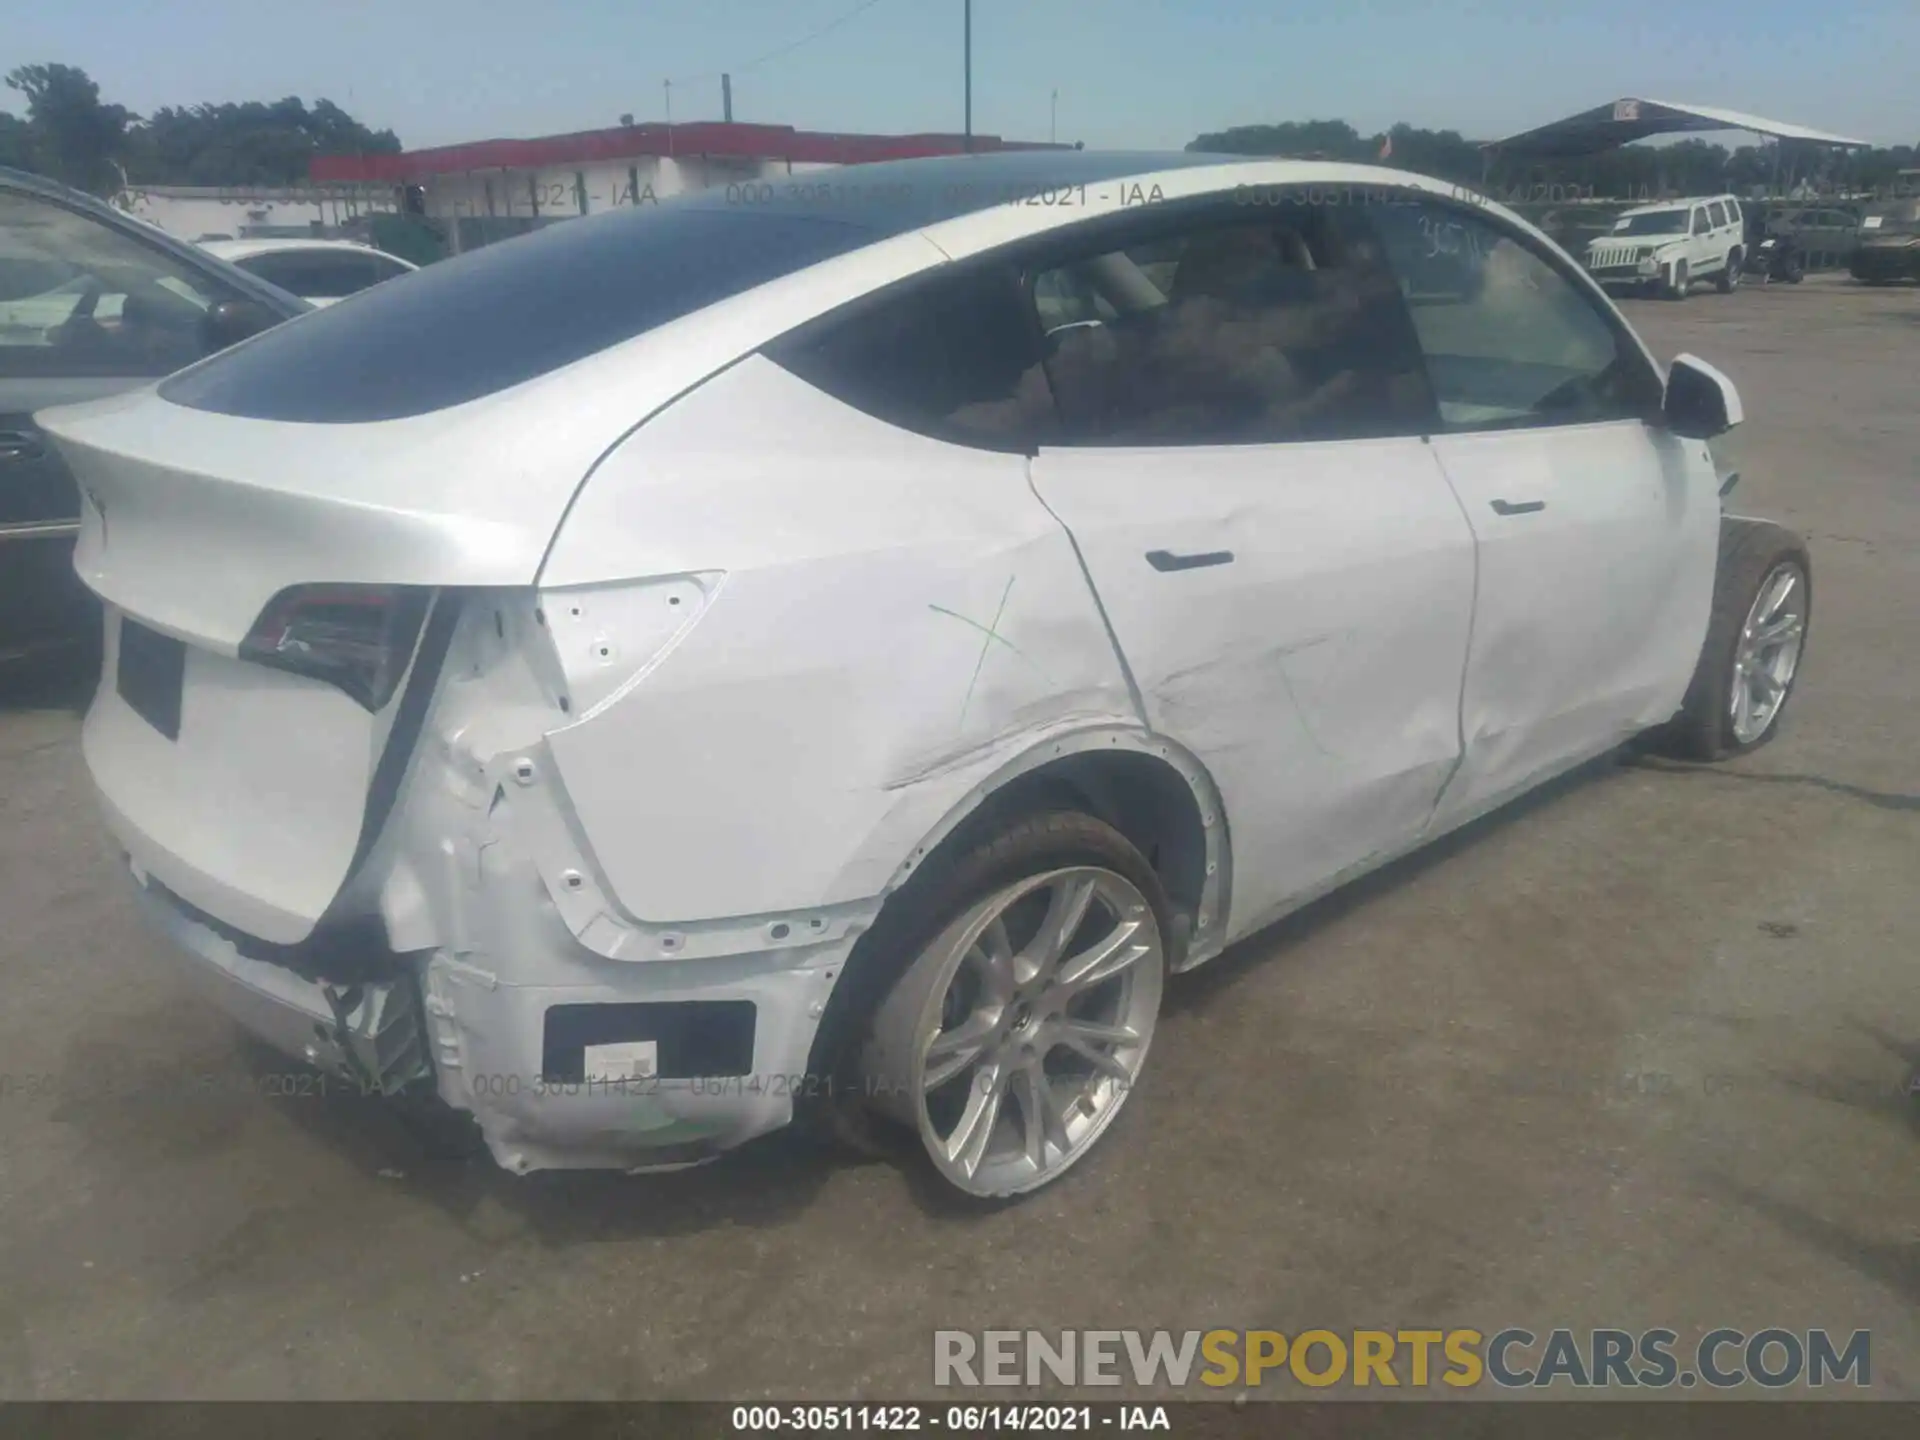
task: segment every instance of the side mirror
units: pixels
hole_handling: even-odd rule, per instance
[[[201,335],[204,347],[211,354],[227,348],[274,326],[282,318],[257,300],[237,298],[217,302],[204,313],[201,323]]]
[[[1667,377],[1663,413],[1668,429],[1682,438],[1704,440],[1713,438],[1742,423],[1744,413],[1737,389],[1729,378],[1712,366],[1689,354],[1682,354],[1673,361]]]

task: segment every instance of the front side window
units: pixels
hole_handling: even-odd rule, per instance
[[[87,376],[158,377],[201,359],[220,346],[205,324],[210,306],[239,296],[195,267],[97,218],[38,196],[0,192],[0,378]]]
[[[1543,256],[1480,212],[1425,200],[1371,207],[1373,223],[1409,301],[1412,319],[1443,424],[1453,430],[1559,425],[1648,416],[1659,406],[1661,382],[1638,348],[1589,295]]]
[[[1692,234],[1701,235],[1706,233],[1709,227],[1707,213],[1703,208],[1696,208],[1693,213]]]
[[[1030,266],[1030,290],[1047,338],[1042,370],[1057,403],[1061,443],[1107,445],[1218,445],[1421,434],[1432,427],[1433,407],[1402,298],[1377,244],[1352,209],[1300,203],[1222,216],[1118,245],[1097,243],[1049,256]],[[1054,324],[1047,297],[1064,293],[1092,295],[1094,305]]]

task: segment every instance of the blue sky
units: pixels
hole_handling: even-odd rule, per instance
[[[1178,148],[1201,132],[1247,123],[1341,117],[1367,132],[1400,120],[1491,139],[1626,94],[1725,106],[1890,144],[1920,141],[1920,0],[1849,0],[1819,7],[1794,0],[1593,0],[1556,7],[1526,0],[1323,0],[1316,5],[1217,0],[974,0],[974,126],[978,132],[1046,140],[1051,92],[1058,89],[1058,137],[1098,147]],[[329,96],[375,127],[392,126],[409,147],[614,125],[623,110],[644,121],[665,118],[663,80],[671,78],[674,120],[720,117],[719,70],[734,72],[735,118],[868,133],[960,129],[962,0],[879,0],[820,39],[754,67],[751,62],[849,14],[861,0],[222,0],[164,7],[149,0],[0,0],[7,10],[0,68],[43,59],[80,65],[110,98],[143,113],[166,103]],[[0,89],[0,108],[22,110],[19,95]]]

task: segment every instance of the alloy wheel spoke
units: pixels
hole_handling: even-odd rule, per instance
[[[1793,570],[1785,570],[1778,575],[1769,587],[1765,598],[1757,607],[1757,620],[1762,623],[1773,619],[1797,586],[1798,577]]]
[[[1065,1128],[1065,1119],[1059,1096],[1041,1065],[1036,1061],[1018,1072],[1017,1100],[1020,1108],[1025,1153],[1036,1168],[1045,1168],[1049,1148],[1057,1155],[1065,1155],[1072,1146]]]
[[[1750,737],[1752,721],[1751,711],[1752,699],[1746,661],[1738,661],[1735,666],[1731,702],[1732,714],[1731,718],[1736,735],[1743,740]]]
[[[1008,1087],[1006,1074],[998,1063],[982,1066],[976,1077],[961,1116],[944,1142],[946,1158],[970,1177],[975,1173],[984,1157],[999,1117]]]
[[[1137,1044],[1140,1038],[1138,1032],[1125,1024],[1111,1024],[1070,1016],[1062,1016],[1053,1021],[1049,1030],[1050,1035],[1060,1043],[1067,1044],[1076,1041],[1091,1045],[1120,1047]]]
[[[1757,648],[1785,642],[1796,638],[1802,633],[1804,622],[1800,616],[1789,613],[1773,620],[1759,628],[1752,637],[1752,644]]]
[[[1148,953],[1149,947],[1135,939],[1141,928],[1140,920],[1129,919],[1122,922],[1103,939],[1059,966],[1054,978],[1055,987],[1068,991],[1082,990],[1117,975]]]
[[[988,994],[1002,1004],[1011,998],[1017,986],[1015,971],[1015,952],[1005,924],[1004,914],[996,915],[976,941],[973,953],[979,957],[979,968],[986,983]]]
[[[925,1059],[923,1093],[937,1090],[983,1057],[986,1042],[993,1033],[998,1019],[997,1013],[982,1009],[971,1013],[957,1026],[937,1034],[929,1045]]]
[[[1062,1034],[1059,1038],[1060,1046],[1077,1054],[1101,1073],[1122,1082],[1129,1082],[1132,1077],[1131,1070],[1111,1051],[1073,1034]]]
[[[1089,875],[1071,875],[1052,887],[1047,910],[1038,929],[1015,966],[1017,979],[1023,984],[1053,973],[1067,947],[1085,919],[1095,893],[1095,882]]]

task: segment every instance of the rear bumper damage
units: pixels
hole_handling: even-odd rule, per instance
[[[809,1051],[845,947],[831,946],[797,964],[751,957],[637,964],[600,961],[601,975],[586,984],[565,965],[552,983],[534,983],[538,964],[526,980],[505,979],[476,952],[462,956],[443,949],[396,957],[384,978],[344,980],[309,977],[278,961],[258,958],[158,883],[136,875],[139,910],[166,942],[192,984],[245,1030],[281,1053],[380,1094],[431,1088],[450,1106],[474,1116],[497,1163],[516,1173],[555,1168],[664,1169],[700,1162],[789,1123],[796,1107],[821,1087],[808,1073]]]
[[[267,943],[179,897],[132,858],[142,911],[184,963],[193,982],[244,1028],[280,1052],[382,1093],[429,1090],[475,1119],[497,1163],[516,1173],[559,1168],[670,1169],[701,1162],[784,1125],[824,1084],[809,1073],[814,1037],[848,953],[879,902],[794,915],[656,924],[632,918],[606,897],[544,743],[556,718],[525,631],[543,623],[530,591],[475,600],[453,639],[434,699],[417,735],[397,737],[413,754],[382,832],[329,910],[334,919],[297,946]],[[107,820],[126,842],[133,831],[109,805]]]

